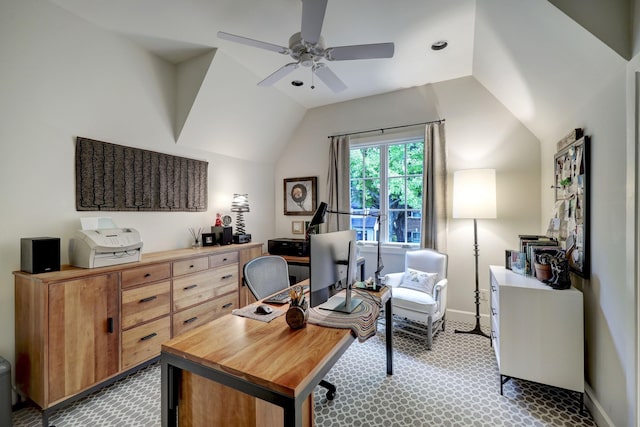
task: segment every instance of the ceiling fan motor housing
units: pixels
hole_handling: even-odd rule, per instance
[[[320,37],[318,42],[314,44],[305,41],[302,37],[300,32],[299,32],[292,35],[289,40],[290,55],[294,60],[299,61],[300,65],[307,67],[311,67],[316,62],[320,60],[324,57],[324,41],[322,37]]]

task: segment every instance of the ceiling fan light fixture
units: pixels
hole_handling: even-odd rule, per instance
[[[444,49],[448,46],[448,42],[445,40],[435,41],[431,46],[431,49],[435,51],[443,50]]]
[[[302,86],[303,84],[303,82],[299,80],[293,80],[291,83],[293,86],[298,87]]]

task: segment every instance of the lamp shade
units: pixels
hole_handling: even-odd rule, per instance
[[[248,212],[250,211],[248,199],[248,194],[239,194],[235,193],[232,201],[231,212]]]
[[[453,179],[453,218],[496,218],[496,180],[495,169],[468,169],[454,172]]]

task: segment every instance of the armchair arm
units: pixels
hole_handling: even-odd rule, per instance
[[[440,312],[446,307],[447,291],[448,279],[446,278],[441,280],[434,286],[433,291],[433,299],[437,302],[438,306],[438,312]]]
[[[384,276],[384,281],[383,283],[387,286],[391,288],[398,287],[402,281],[403,276],[405,272],[398,272],[396,273],[389,273]]]

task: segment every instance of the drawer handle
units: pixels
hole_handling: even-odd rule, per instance
[[[222,280],[231,278],[234,276],[231,274],[227,274],[229,275],[222,276],[221,279],[224,279]]]
[[[197,287],[199,285],[195,284],[194,284],[187,286],[182,289],[186,290],[189,290]]]
[[[224,307],[221,308],[225,309],[230,307],[234,304],[230,303],[228,303],[222,306]]]
[[[152,301],[156,299],[158,297],[156,296],[149,296],[151,297],[144,298],[139,301],[139,303],[144,303]]]
[[[197,320],[199,318],[197,317],[193,317],[189,319],[188,319],[183,322],[184,324],[188,324],[193,322]]]
[[[225,257],[225,259],[224,257],[222,261],[225,262],[229,259]]]
[[[155,332],[141,338],[140,337],[140,341],[145,341],[150,339],[158,335]]]
[[[109,333],[113,333],[114,331],[114,321],[113,317],[109,317],[108,319],[107,317],[107,332]]]
[[[151,276],[151,273],[146,273],[144,276],[144,278],[147,278]]]
[[[193,264],[188,267],[190,268],[194,268],[194,265]]]

